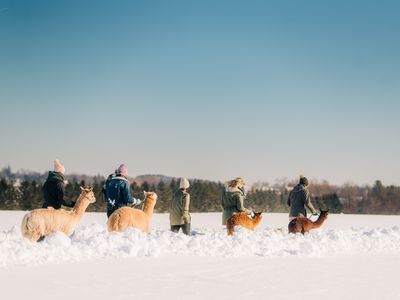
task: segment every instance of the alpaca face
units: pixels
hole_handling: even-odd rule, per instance
[[[154,201],[155,202],[157,201],[158,195],[156,193],[152,192],[148,192],[144,191],[144,195],[146,200],[150,200],[150,199]]]
[[[82,187],[79,188],[81,188],[81,192],[82,196],[88,199],[89,201],[89,203],[94,203],[96,201],[94,193],[91,187],[86,188]]]
[[[96,199],[93,191],[91,190],[87,195],[88,200],[89,198],[89,203],[95,203],[96,201]]]
[[[322,218],[327,219],[329,210],[323,211],[322,209],[320,212],[320,218]]]

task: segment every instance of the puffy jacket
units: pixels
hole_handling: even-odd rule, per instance
[[[245,212],[250,215],[251,211],[251,210],[245,208],[244,205],[244,195],[242,191],[240,189],[236,188],[227,188],[224,192],[222,196],[222,203],[221,203],[223,208],[222,221],[222,225],[226,225],[228,219],[234,214],[240,212]]]
[[[42,189],[44,198],[44,202],[42,206],[43,208],[52,207],[55,209],[59,209],[62,205],[70,207],[73,207],[75,203],[73,202],[66,202],[64,199],[64,184],[65,178],[63,174],[59,172],[50,171]]]
[[[110,214],[117,209],[121,207],[127,206],[129,204],[139,204],[141,201],[136,199],[131,196],[130,187],[129,181],[125,177],[120,175],[116,175],[107,181],[105,185],[105,195],[107,203],[107,210],[108,214]]]
[[[288,199],[287,203],[290,207],[290,210],[289,217],[297,217],[301,215],[305,216],[306,218],[306,207],[308,207],[313,213],[315,210],[311,203],[311,195],[307,188],[303,185],[301,184],[297,184],[290,193]]]
[[[189,211],[190,201],[190,194],[184,191],[180,190],[178,190],[174,195],[170,208],[170,225],[180,225],[191,222],[191,219]]]

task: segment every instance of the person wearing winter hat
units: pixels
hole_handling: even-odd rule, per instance
[[[290,207],[289,218],[290,221],[298,217],[307,217],[306,207],[311,211],[313,215],[318,213],[311,203],[311,195],[308,189],[309,182],[307,178],[302,175],[301,174],[299,182],[291,191],[289,195],[287,203]]]
[[[183,233],[187,235],[191,235],[191,216],[189,212],[190,200],[190,194],[186,191],[190,186],[189,181],[185,178],[180,178],[179,189],[175,192],[170,208],[170,213],[169,217],[170,221],[171,231],[178,233],[181,228]]]
[[[110,217],[113,212],[119,208],[130,205],[138,205],[142,204],[142,200],[134,198],[131,194],[130,184],[127,178],[128,174],[128,170],[127,165],[121,164],[115,172],[115,175],[111,174],[107,179],[103,188],[105,197],[107,204],[107,217]]]
[[[54,162],[54,171],[49,171],[48,176],[44,184],[42,189],[44,200],[42,207],[43,208],[53,207],[54,209],[58,209],[62,206],[73,207],[76,203],[72,201],[65,201],[64,197],[65,185],[65,178],[64,174],[65,172],[65,168],[57,158]]]
[[[221,203],[223,208],[222,221],[222,225],[226,225],[228,220],[233,214],[241,212],[245,212],[251,217],[254,215],[252,210],[248,209],[244,207],[244,200],[245,196],[244,187],[245,184],[243,178],[239,177],[225,183],[225,188],[222,195],[222,199]]]

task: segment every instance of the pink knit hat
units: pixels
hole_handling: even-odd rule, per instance
[[[65,173],[65,168],[60,162],[57,158],[55,161],[54,159],[54,170],[55,172],[59,172],[63,174]]]
[[[128,169],[126,165],[125,164],[121,164],[117,170],[118,173],[124,176],[128,176]]]

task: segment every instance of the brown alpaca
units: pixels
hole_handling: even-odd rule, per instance
[[[25,215],[22,220],[21,229],[22,235],[32,241],[37,241],[41,238],[48,236],[51,232],[60,231],[67,235],[71,235],[82,218],[85,211],[88,205],[95,202],[95,197],[91,188],[85,188],[81,187],[81,193],[79,196],[73,209],[69,211],[62,209],[55,209],[51,207],[33,210]]]
[[[325,211],[320,210],[322,211],[321,212],[317,220],[314,222],[309,219],[305,217],[298,217],[289,222],[288,229],[289,233],[301,233],[303,234],[313,229],[319,228],[324,222],[327,219],[329,210]]]
[[[227,221],[227,233],[228,235],[232,235],[234,231],[234,226],[239,225],[250,230],[254,231],[257,225],[261,222],[262,218],[262,212],[254,212],[254,218],[249,218],[248,214],[244,212],[240,212],[231,216]]]
[[[152,217],[155,204],[157,200],[157,195],[153,192],[144,192],[145,198],[144,207],[143,211],[139,209],[135,209],[130,207],[124,207],[120,208],[113,212],[109,218],[107,223],[108,231],[111,232],[113,231],[122,232],[128,228],[128,227],[132,227],[140,230],[144,232],[150,232],[150,221]]]

